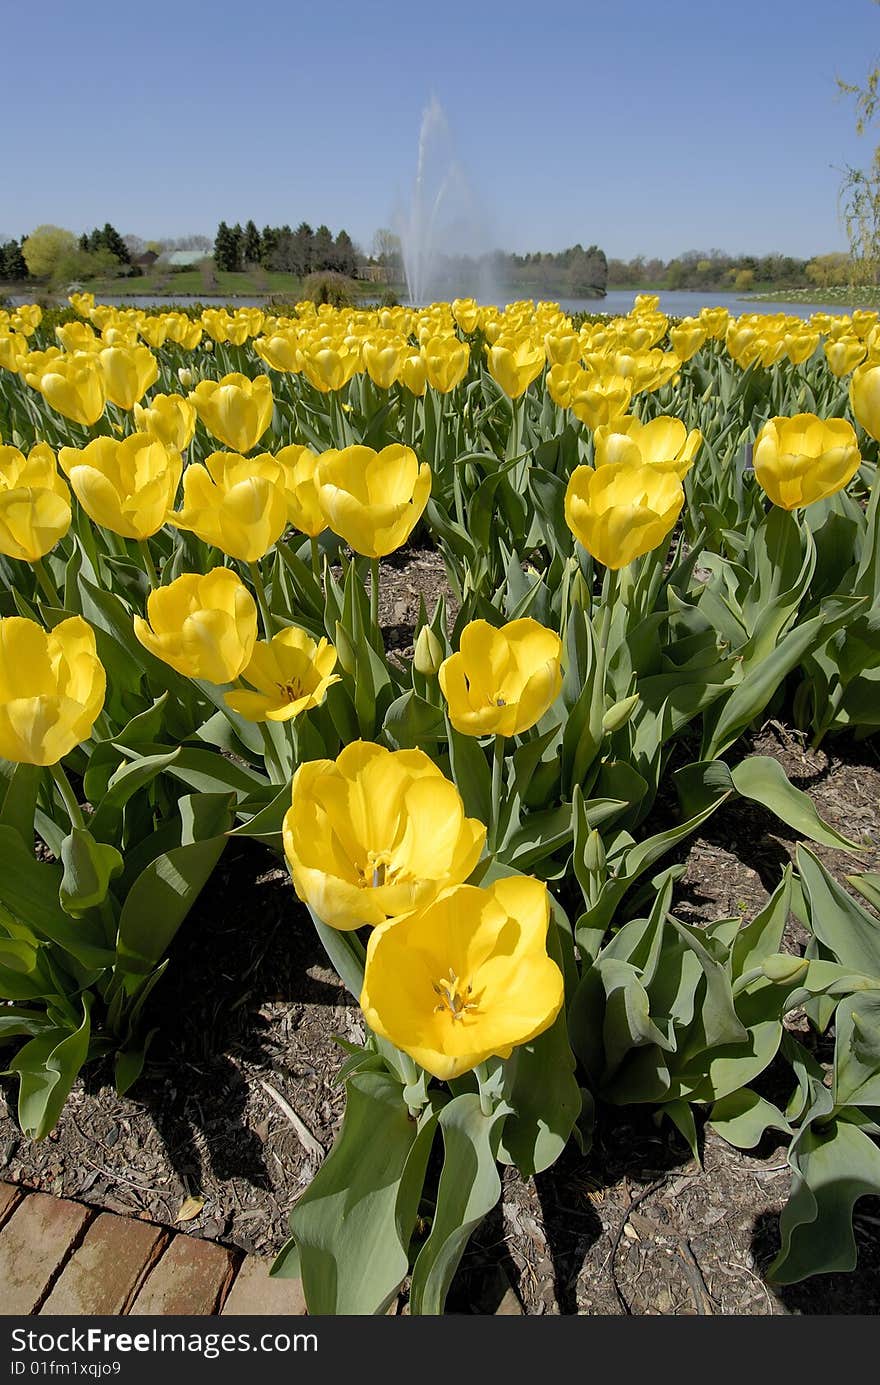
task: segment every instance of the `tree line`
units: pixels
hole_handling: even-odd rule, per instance
[[[342,228],[335,237],[328,227],[323,224],[314,229],[304,221],[295,229],[286,224],[279,227],[265,226],[260,232],[253,220],[248,220],[243,228],[238,222],[233,227],[221,220],[214,242],[213,257],[217,270],[235,272],[258,266],[268,270],[287,272],[302,277],[316,271],[332,271],[355,278],[359,261],[363,258],[348,233]]]
[[[628,261],[615,258],[608,260],[608,281],[611,285],[625,287],[653,286],[668,289],[739,291],[768,287],[799,288],[813,281],[809,267],[815,262],[777,253],[760,256],[746,255],[732,256],[720,250],[689,250],[670,260],[637,256]]]

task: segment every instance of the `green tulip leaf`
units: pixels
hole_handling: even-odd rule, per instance
[[[87,829],[75,826],[61,845],[61,860],[64,870],[59,891],[59,898],[64,911],[76,919],[89,910],[102,904],[107,898],[111,880],[119,875],[123,868],[123,857],[116,848],[96,840]]]

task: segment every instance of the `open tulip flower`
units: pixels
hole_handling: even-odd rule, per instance
[[[0,756],[12,762],[51,767],[90,736],[93,725],[104,704],[107,676],[97,654],[94,630],[79,616],[63,620],[49,632],[27,618],[15,617],[0,619]]]
[[[249,460],[232,453],[214,453],[207,458],[205,465],[190,464],[184,473],[182,510],[169,518],[178,528],[191,530],[206,542],[214,545],[227,555],[249,563],[258,561],[274,546],[287,525],[288,504],[280,467],[268,453]]]
[[[371,559],[381,558],[398,549],[407,541],[426,507],[431,489],[431,470],[427,463],[420,464],[412,449],[393,443],[378,452],[368,446],[352,446],[323,453],[318,459],[317,476],[319,500],[328,526],[356,552]]]
[[[528,335],[509,339],[499,338],[488,352],[488,365],[490,373],[506,395],[512,399],[520,397],[534,380],[540,375],[546,362],[546,353],[543,342],[532,340]]]
[[[275,459],[279,467],[287,501],[289,522],[298,530],[312,538],[316,538],[327,528],[327,519],[320,504],[316,474],[319,456],[306,446],[293,444],[276,453]]]
[[[628,414],[614,423],[597,428],[594,435],[596,468],[614,462],[628,462],[672,469],[682,481],[692,465],[703,440],[699,428],[688,431],[681,419],[661,415],[645,423]]]
[[[379,923],[434,900],[441,892],[468,879],[480,856],[487,831],[482,823],[466,817],[459,792],[421,749],[390,751],[379,745],[360,741],[349,744],[336,759],[306,762],[293,777],[292,802],[283,823],[284,846],[296,892],[322,922],[342,931]]]
[[[168,519],[174,503],[182,471],[180,453],[145,433],[135,433],[121,440],[105,437],[96,438],[83,449],[60,448],[59,460],[82,507],[94,522],[119,535],[141,541],[156,533]]]
[[[141,432],[146,433],[164,444],[181,452],[188,446],[194,435],[196,420],[195,406],[181,395],[156,394],[144,405],[135,402],[133,410],[136,429]]]
[[[16,447],[0,446],[0,553],[19,560],[33,563],[44,557],[68,531],[71,521],[71,506],[69,490],[57,470],[54,455],[46,443],[37,443],[26,457]]]
[[[147,600],[147,619],[134,617],[134,634],[148,651],[186,677],[222,685],[236,680],[250,662],[257,638],[257,609],[254,599],[234,571],[226,568],[214,568],[205,575],[185,574],[168,585],[152,591]]]
[[[305,631],[293,626],[282,630],[269,641],[255,644],[250,661],[241,676],[255,691],[237,689],[225,695],[226,703],[247,720],[254,722],[290,720],[301,713],[322,703],[330,686],[341,679],[333,673],[336,662],[336,649],[325,639],[315,642]]]
[[[246,453],[254,447],[270,425],[274,406],[271,384],[268,376],[261,375],[252,380],[240,374],[225,375],[220,381],[202,380],[189,397],[201,419],[211,434],[235,452]]]
[[[565,496],[565,514],[568,525],[575,537],[592,556],[612,570],[619,569],[662,544],[673,528],[684,503],[684,490],[675,470],[632,461],[614,461],[598,467],[578,466],[570,477]]]
[[[367,1024],[440,1080],[449,1080],[471,1070],[491,1056],[507,1058],[516,1047],[532,1040],[552,1025],[563,1003],[563,978],[559,968],[546,952],[550,904],[547,886],[535,878],[518,876],[499,880],[487,889],[461,884],[428,905],[377,927],[369,939],[360,1004]]]
[[[567,381],[568,391],[567,405],[579,420],[591,428],[612,424],[624,414],[629,406],[633,392],[632,382],[620,375],[603,371],[577,371],[572,379]]]
[[[96,353],[76,352],[68,356],[57,355],[46,361],[44,368],[26,372],[26,383],[41,393],[50,407],[76,423],[86,426],[92,426],[103,414],[106,402],[105,377]]]
[[[557,634],[530,618],[521,618],[497,629],[481,619],[467,625],[461,635],[460,649],[441,664],[438,677],[453,728],[464,734],[478,737],[489,734],[508,737],[520,734],[535,725],[556,699],[562,687],[561,655],[562,643]]]
[[[756,478],[774,504],[785,510],[800,508],[832,495],[844,488],[854,476],[861,462],[855,430],[848,421],[836,418],[824,420],[806,412],[789,418],[779,417],[771,419],[762,427],[755,442],[753,461]]]

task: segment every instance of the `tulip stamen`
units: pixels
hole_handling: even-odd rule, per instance
[[[438,982],[432,983],[433,990],[441,999],[440,1003],[434,1007],[434,1013],[440,1013],[447,1011],[451,1014],[453,1021],[463,1020],[466,1014],[479,1008],[477,1002],[470,999],[473,989],[472,985],[468,984],[462,993],[460,989],[459,979],[450,967],[448,977]]]
[[[298,680],[292,679],[283,684],[276,684],[281,695],[287,702],[291,703],[300,699],[303,695],[303,691]]]
[[[361,888],[379,888],[392,883],[398,873],[398,868],[392,865],[388,858],[387,853],[381,853],[369,851],[366,866],[359,867],[360,884]]]

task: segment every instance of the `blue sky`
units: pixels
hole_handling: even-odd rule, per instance
[[[48,220],[78,231],[104,221],[145,238],[214,232],[218,219],[344,225],[364,248],[407,198],[414,177],[421,112],[433,96],[441,103],[478,202],[498,244],[518,252],[597,242],[611,255],[673,255],[691,248],[807,255],[845,247],[836,203],[842,165],[868,163],[872,135],[855,136],[852,102],[837,97],[835,77],[861,82],[880,53],[880,7],[869,0],[606,0],[506,0],[446,0],[433,4],[282,0],[120,3],[103,0],[42,0],[41,5],[7,7],[3,21],[6,94],[0,232],[19,235]]]

